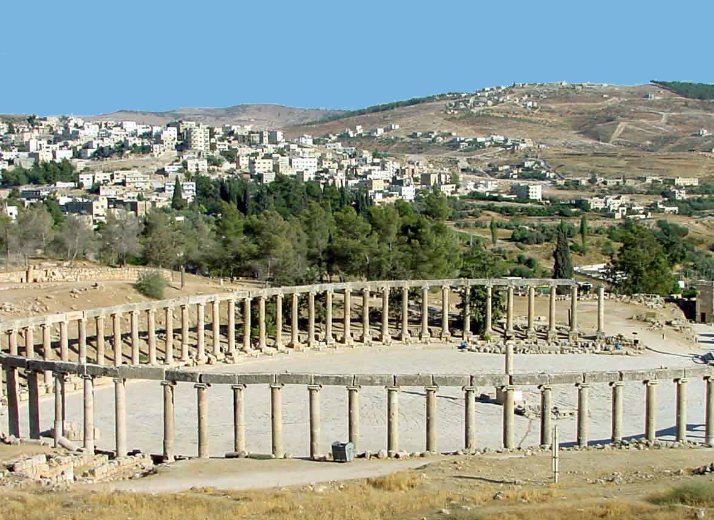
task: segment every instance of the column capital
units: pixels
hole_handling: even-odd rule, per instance
[[[460,389],[465,392],[475,392],[477,391],[477,387],[473,386],[464,386]]]
[[[432,386],[426,386],[424,387],[425,391],[430,392],[434,392],[438,391],[439,387],[435,385],[430,385]]]
[[[686,377],[683,377],[679,378],[675,378],[674,381],[677,384],[684,384],[688,383],[688,379]]]
[[[90,374],[82,374],[80,377],[84,380],[94,380],[95,376],[94,376]]]
[[[175,386],[178,384],[174,381],[164,380],[160,382],[161,386]]]
[[[308,385],[307,387],[308,391],[313,392],[318,391],[318,392],[322,389],[322,385],[316,384],[312,384],[314,385]]]
[[[624,386],[624,381],[612,381],[608,383],[610,387],[620,387]]]
[[[385,387],[388,392],[398,392],[400,389],[400,387],[395,385],[387,385]]]
[[[656,386],[659,382],[659,381],[655,379],[653,380],[647,380],[643,381],[643,384],[647,386]]]
[[[269,385],[269,387],[272,389],[282,389],[284,386],[284,384],[280,383],[274,383]]]
[[[585,389],[590,387],[590,384],[585,382],[581,382],[583,383],[576,383],[575,386],[580,389],[581,388],[585,388]]]
[[[124,384],[126,381],[126,379],[122,378],[113,378],[113,382],[116,384]]]
[[[231,384],[231,389],[235,391],[236,390],[242,391],[246,389],[246,385],[244,384],[233,384],[232,386]]]
[[[210,384],[206,383],[196,383],[195,385],[194,383],[194,388],[199,389],[208,389],[210,386]]]
[[[345,388],[349,391],[353,391],[358,392],[361,388],[361,386],[359,385],[350,385]]]
[[[543,385],[538,385],[538,387],[537,387],[541,392],[544,391],[552,390],[552,385],[548,384],[541,384]]]

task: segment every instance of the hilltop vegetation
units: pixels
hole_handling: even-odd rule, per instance
[[[417,97],[404,100],[374,105],[360,109],[334,114],[317,120],[309,124],[315,124],[339,120],[351,117],[370,114],[392,110],[402,107],[411,106],[447,98],[460,94],[458,93],[445,93],[421,97]]]
[[[699,83],[676,81],[665,81],[653,80],[652,83],[687,98],[702,100],[709,100],[714,99],[714,85],[712,84]]]

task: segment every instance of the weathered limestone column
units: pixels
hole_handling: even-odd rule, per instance
[[[389,330],[389,302],[390,288],[385,286],[382,290],[382,304],[381,327],[381,335],[380,339],[383,345],[388,345],[391,343],[391,334]]]
[[[234,453],[246,453],[245,420],[244,393],[246,385],[242,384],[231,385],[233,393],[234,432]]]
[[[197,411],[198,433],[198,458],[209,458],[208,433],[208,396],[207,392],[209,385],[204,383],[200,383],[193,385],[197,392]]]
[[[369,301],[370,297],[370,288],[363,288],[362,295],[363,299],[362,306],[362,342],[365,344],[371,344],[370,324],[369,321],[370,305]]]
[[[174,363],[174,355],[173,351],[174,337],[173,312],[173,308],[169,306],[165,308],[165,352],[164,357],[165,363],[170,365]]]
[[[285,454],[283,446],[283,434],[282,411],[282,395],[281,393],[283,386],[282,384],[270,384],[271,396],[271,421],[272,443],[272,453],[275,458],[283,458]]]
[[[510,284],[507,288],[507,305],[506,328],[506,337],[513,337],[514,333],[513,329],[514,307],[514,288]]]
[[[13,329],[9,332],[9,336],[8,340],[9,344],[9,351],[10,355],[18,355],[18,333],[17,329]]]
[[[42,334],[43,350],[43,359],[47,361],[51,360],[51,324],[45,323],[41,325]],[[51,384],[52,378],[52,372],[48,370],[44,372],[44,383],[47,387]]]
[[[301,346],[299,342],[299,294],[296,292],[292,294],[291,301],[291,336],[290,347],[294,349],[299,349]]]
[[[232,298],[228,300],[228,313],[227,317],[228,319],[227,329],[228,355],[233,359],[235,359],[236,344],[235,327],[236,327],[235,320],[235,300]]]
[[[535,288],[532,286],[528,286],[528,315],[527,334],[527,338],[534,339],[536,335],[535,332]]]
[[[705,434],[705,444],[709,447],[714,447],[714,377],[708,376],[704,378],[706,382],[706,389]]]
[[[605,290],[603,286],[599,286],[598,289],[598,306],[597,313],[598,311],[597,322],[597,337],[604,337],[605,333],[604,328],[605,324],[604,307],[604,294]]]
[[[60,338],[60,357],[62,361],[69,361],[69,351],[68,328],[68,324],[66,320],[62,320],[59,324]]]
[[[646,419],[645,436],[648,442],[653,442],[656,438],[656,413],[657,409],[656,400],[656,390],[657,380],[650,380],[643,383],[646,385]]]
[[[217,299],[212,302],[212,319],[213,353],[216,358],[219,358],[221,355],[221,347],[220,324],[220,301]]]
[[[96,363],[99,365],[105,365],[105,339],[104,335],[105,331],[105,317],[102,315],[95,317],[96,339]]]
[[[83,364],[87,362],[87,341],[86,322],[86,318],[81,318],[77,320],[78,326],[78,333],[79,351],[78,355],[79,363]]]
[[[315,295],[314,291],[308,291],[308,331],[307,346],[311,347],[315,346]]]
[[[163,458],[165,462],[172,462],[175,458],[175,391],[174,393],[175,382],[169,381],[162,381],[161,384],[163,388],[163,413],[164,421],[163,444]]]
[[[309,399],[309,410],[310,432],[310,458],[313,460],[317,460],[320,456],[320,448],[319,448],[321,432],[320,415],[320,395],[321,385],[308,385]]]
[[[197,352],[196,361],[203,364],[206,360],[205,345],[205,304],[201,302],[196,304],[197,310]]]
[[[462,338],[465,342],[470,338],[471,334],[471,310],[470,306],[471,298],[471,293],[470,288],[468,285],[464,287],[463,316],[463,323]]]
[[[623,387],[624,383],[621,381],[610,382],[612,390],[612,432],[611,439],[613,443],[620,443],[622,439],[623,409]]]
[[[450,288],[447,286],[442,286],[442,316],[441,339],[444,340],[448,339],[450,337],[449,322],[449,300]]]
[[[156,328],[155,309],[148,309],[147,312],[148,346],[149,354],[149,364],[153,365],[157,364],[156,341]]]
[[[259,341],[258,348],[262,351],[267,347],[266,328],[266,300],[264,295],[260,295],[258,299]]]
[[[25,338],[25,342],[26,358],[30,359],[35,357],[34,344],[34,330],[32,326],[29,326],[24,328]]]
[[[398,450],[398,401],[399,387],[389,386],[387,389],[387,449],[389,456],[393,456]]]
[[[348,396],[348,440],[352,443],[356,452],[359,440],[359,427],[360,423],[359,418],[359,394],[360,386],[347,386]]]
[[[94,428],[94,392],[93,377],[84,374],[83,379],[84,400],[83,427],[83,447],[86,452],[93,454],[95,449]]]
[[[557,340],[556,317],[556,304],[557,288],[554,284],[550,287],[549,298],[549,317],[548,330],[547,337],[548,341],[553,341]]]
[[[515,447],[514,436],[514,411],[515,407],[514,400],[514,386],[506,386],[502,388],[504,396],[503,413],[503,447],[506,449],[511,449]]]
[[[549,385],[540,385],[539,388],[541,392],[541,408],[540,441],[541,447],[549,447],[552,443],[552,387]]]
[[[514,356],[513,349],[513,345],[509,343],[505,347],[505,374],[509,375],[513,374],[513,360]]]
[[[64,434],[64,412],[63,408],[64,382],[65,375],[60,373],[54,373],[54,433],[53,438],[54,440],[53,445],[56,449],[59,445],[59,440]]]
[[[463,388],[465,404],[465,438],[464,443],[465,449],[471,451],[476,449],[476,417],[475,396],[476,388],[468,386]]]
[[[426,451],[432,453],[437,452],[437,433],[436,429],[437,419],[437,412],[436,393],[439,387],[425,387],[426,395]]]
[[[122,349],[121,326],[121,314],[119,313],[112,314],[113,328],[113,343],[114,365],[118,366],[122,364]]]
[[[251,319],[251,297],[246,297],[243,302],[243,352],[250,352],[251,348],[251,326],[252,328]]]
[[[578,315],[577,311],[578,289],[577,285],[573,285],[571,288],[571,312],[570,333],[570,337],[571,341],[577,340],[578,332]]]
[[[33,370],[26,371],[28,390],[28,404],[29,434],[31,439],[40,439],[40,420],[39,397],[39,386],[38,373]]]
[[[409,342],[410,338],[409,327],[409,316],[408,314],[409,310],[408,303],[409,305],[408,294],[408,287],[404,286],[402,289],[402,313],[401,336],[401,340],[405,342]]]
[[[132,365],[138,365],[140,361],[139,328],[139,316],[138,311],[135,310],[130,312],[130,323],[131,345],[131,361]]]
[[[274,346],[278,351],[283,349],[282,333],[283,323],[283,294],[279,292],[276,296],[276,312],[275,316],[276,324],[275,323],[276,328]]]
[[[190,318],[189,309],[187,305],[181,305],[181,361],[185,363],[189,361],[189,340]]]
[[[428,324],[429,316],[429,287],[425,286],[422,289],[421,321],[420,338],[419,336],[420,341],[424,342],[428,342],[430,339],[429,322]]]
[[[332,330],[333,310],[333,291],[328,289],[326,292],[326,306],[325,329],[325,337],[324,339],[327,346],[334,344],[334,339]]]
[[[687,384],[688,380],[685,378],[680,378],[675,380],[677,401],[676,408],[676,440],[679,442],[686,442],[687,438]]]
[[[346,346],[352,344],[351,327],[351,288],[347,287],[344,291],[344,316],[343,314],[344,330],[343,341]]]
[[[589,385],[584,383],[577,385],[578,389],[578,410],[577,433],[577,442],[580,447],[587,447],[589,439]]]
[[[122,379],[114,379],[115,399],[115,446],[117,458],[126,456],[127,452],[126,408],[126,399],[125,394],[126,380]]]
[[[484,337],[491,336],[493,332],[492,325],[492,296],[493,290],[491,285],[486,285],[486,295],[485,318]]]
[[[20,422],[19,399],[19,390],[18,367],[5,367],[6,373],[6,393],[7,403],[8,425],[8,434],[20,438]]]

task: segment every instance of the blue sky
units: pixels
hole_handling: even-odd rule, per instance
[[[714,15],[714,1],[655,2],[601,0],[597,2],[513,0],[431,2],[392,0],[325,1],[207,0],[196,2],[154,0],[110,2],[39,0],[30,3],[7,0],[0,9],[0,113],[91,114],[123,109],[160,110],[192,106],[227,106],[242,103],[265,102],[304,107],[356,108],[373,104],[449,91],[471,91],[485,86],[524,81],[583,81],[635,84],[655,79],[673,79],[712,82],[710,26]]]

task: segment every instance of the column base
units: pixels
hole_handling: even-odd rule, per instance
[[[605,339],[606,336],[604,332],[601,331],[596,333],[596,339],[601,340]]]
[[[533,330],[529,330],[531,331],[527,331],[526,335],[526,339],[532,341],[538,340],[537,339],[537,335],[535,331]]]
[[[515,338],[515,332],[512,330],[508,330],[504,332],[504,337],[508,340],[516,339]]]
[[[372,344],[372,340],[371,336],[366,336],[368,337],[363,337],[361,341],[363,345],[371,346]]]
[[[554,342],[558,340],[558,336],[557,332],[553,331],[548,331],[547,336],[547,340],[550,342]]]
[[[568,336],[568,340],[571,342],[577,343],[579,340],[579,335],[577,331],[573,332],[569,332]]]
[[[450,333],[441,333],[439,337],[440,341],[448,341],[452,339],[452,337]]]
[[[431,342],[432,338],[433,337],[429,334],[420,334],[419,339],[420,342],[427,343]]]
[[[406,344],[407,344],[411,343],[412,339],[410,335],[408,333],[407,335],[403,335],[400,337],[400,341],[401,341]]]

